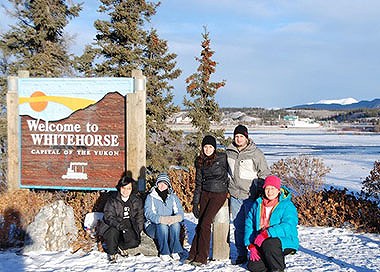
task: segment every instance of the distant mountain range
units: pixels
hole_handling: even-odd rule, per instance
[[[351,98],[350,99],[334,100],[323,100],[313,104],[308,104],[298,105],[288,108],[291,109],[306,109],[329,110],[346,110],[367,109],[380,109],[380,99],[375,99],[371,101],[367,101],[365,100],[353,103],[347,104],[347,101],[357,101]]]

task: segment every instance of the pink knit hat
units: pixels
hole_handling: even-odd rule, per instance
[[[273,175],[271,176],[267,176],[264,183],[263,188],[265,188],[267,186],[273,186],[279,190],[280,190],[281,186],[281,181],[279,177]]]

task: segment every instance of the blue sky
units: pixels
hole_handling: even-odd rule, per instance
[[[181,77],[171,83],[174,87],[175,104],[181,105],[186,91],[185,78],[194,72],[199,65],[194,58],[200,55],[203,26],[207,26],[211,40],[211,47],[215,52],[213,59],[218,62],[217,70],[212,79],[216,81],[226,79],[226,86],[219,90],[216,97],[220,107],[261,107],[270,108],[285,107],[323,100],[333,100],[351,97],[357,100],[372,100],[380,97],[380,0],[343,0],[325,1],[320,0],[308,1],[292,0],[286,1],[254,0],[163,0],[151,22],[151,27],[157,29],[160,37],[168,41],[169,51],[178,54],[178,67],[183,71]],[[85,0],[81,18],[74,19],[67,28],[67,32],[76,36],[70,49],[80,55],[84,45],[91,42],[95,34],[93,21],[101,16],[96,11],[100,3],[96,0]],[[1,20],[0,30],[6,29],[6,20]]]

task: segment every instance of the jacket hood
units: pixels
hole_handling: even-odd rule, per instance
[[[280,189],[280,196],[279,201],[288,200],[290,201],[292,196],[291,192],[286,186],[282,185]]]

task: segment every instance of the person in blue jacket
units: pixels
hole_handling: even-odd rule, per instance
[[[276,176],[267,176],[263,185],[264,191],[264,196],[258,198],[247,215],[245,226],[245,235],[244,240],[249,252],[249,258],[247,266],[249,271],[264,272],[284,271],[285,267],[285,255],[297,252],[299,245],[297,226],[298,222],[298,214],[296,208],[291,200],[291,193],[285,186],[281,186],[281,180]]]
[[[146,233],[157,242],[160,258],[164,261],[169,261],[171,260],[180,261],[180,254],[183,250],[180,240],[180,230],[181,228],[180,223],[184,218],[184,211],[179,199],[173,191],[169,177],[166,173],[160,173],[157,179],[155,187],[152,188],[145,201],[144,210],[144,214],[146,219],[145,226]]]

